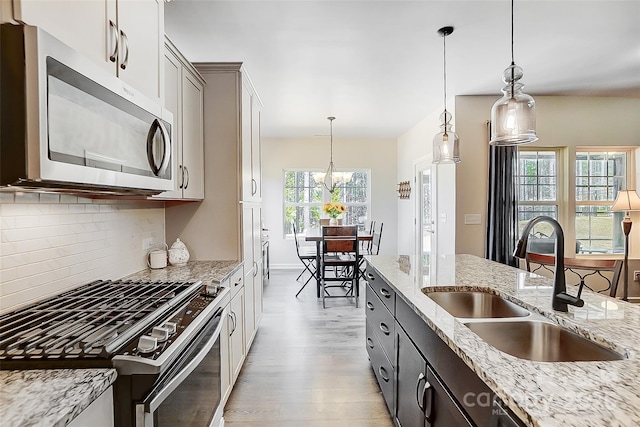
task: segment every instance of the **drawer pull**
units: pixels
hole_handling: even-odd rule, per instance
[[[368,337],[367,338],[367,344],[369,347],[369,348],[373,349],[374,347],[374,343],[372,339]]]
[[[367,301],[367,308],[372,311],[375,309],[374,305],[369,301]]]
[[[389,382],[389,377],[387,374],[387,373],[383,366],[379,367],[379,371],[380,375],[385,382]]]
[[[369,281],[375,280],[375,278],[373,274],[369,273],[367,273],[368,282]]]
[[[390,331],[388,326],[385,323],[381,322],[379,326],[380,330],[386,335],[390,335]]]
[[[424,374],[420,373],[417,380],[416,387],[416,401],[418,405],[422,412],[424,412],[425,408],[424,407],[424,389],[421,394],[420,392],[421,388],[421,383],[424,379],[425,384],[426,382],[426,378]]]
[[[381,287],[380,292],[385,298],[389,298],[391,297],[391,293],[386,289]]]

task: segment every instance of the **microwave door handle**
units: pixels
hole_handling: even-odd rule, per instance
[[[222,322],[223,311],[221,311],[213,318],[219,318],[220,320],[213,334],[206,344],[177,374],[170,379],[161,391],[160,391],[150,400],[137,405],[138,406],[143,405],[146,413],[153,414],[167,397],[191,374],[204,359],[207,356],[214,345],[216,340],[221,337],[222,326],[224,322]]]
[[[166,129],[160,120],[155,119],[150,127],[147,138],[147,156],[150,167],[154,175],[158,176],[165,173],[166,169],[168,168],[171,156],[171,143],[169,135]],[[163,149],[160,167],[156,166],[153,148],[154,148],[154,137],[159,130],[163,144]]]

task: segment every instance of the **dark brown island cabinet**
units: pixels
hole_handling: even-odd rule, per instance
[[[366,342],[368,355],[387,406],[397,427],[464,427],[468,426],[489,427],[521,427],[526,425],[502,405],[490,388],[475,374],[395,291],[393,287],[371,267],[367,265],[366,276],[368,284],[366,290]]]

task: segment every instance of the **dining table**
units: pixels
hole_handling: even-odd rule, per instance
[[[310,228],[305,231],[305,241],[316,242],[316,279],[317,297],[320,298],[321,280],[321,273],[320,269],[321,257],[321,243],[323,239],[322,232],[322,226],[315,228]],[[358,230],[357,236],[359,241],[373,241],[373,235],[365,231]],[[334,225],[330,227],[339,227],[345,225]]]

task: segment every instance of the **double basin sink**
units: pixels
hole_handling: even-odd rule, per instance
[[[624,357],[591,341],[548,321],[526,319],[532,315],[529,311],[512,302],[490,293],[473,291],[435,291],[423,288],[423,293],[454,317],[465,319],[464,324],[486,342],[498,350],[516,357],[533,361],[552,362],[601,361],[622,360]],[[505,319],[501,320],[482,321],[475,319]]]

